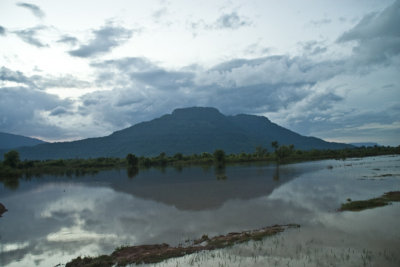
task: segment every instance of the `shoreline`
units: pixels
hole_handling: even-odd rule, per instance
[[[130,264],[155,263],[161,262],[168,259],[180,257],[202,251],[208,251],[230,247],[236,244],[244,243],[252,240],[259,241],[268,236],[273,236],[286,230],[292,228],[298,228],[301,226],[297,224],[289,224],[285,225],[274,225],[255,230],[229,233],[225,235],[221,235],[210,238],[206,235],[204,235],[200,238],[189,242],[189,244],[185,246],[181,245],[176,247],[172,247],[167,244],[141,245],[124,247],[118,248],[109,255],[103,255],[96,257],[87,257],[83,258],[79,257],[72,260],[65,265],[67,267],[103,266],[118,266]]]

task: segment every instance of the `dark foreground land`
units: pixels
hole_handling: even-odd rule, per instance
[[[235,244],[243,243],[252,240],[258,241],[263,239],[265,237],[275,235],[289,228],[297,228],[301,226],[294,224],[290,224],[288,225],[276,225],[255,230],[249,231],[245,231],[238,233],[231,233],[210,238],[206,235],[204,235],[199,239],[192,241],[190,245],[184,246],[172,247],[167,244],[144,245],[124,247],[116,249],[111,255],[104,255],[96,257],[87,257],[83,258],[79,257],[66,264],[67,267],[112,266],[124,266],[128,264],[155,263],[171,258],[179,257],[207,250],[207,251],[229,247]]]
[[[367,200],[352,201],[350,200],[346,203],[342,204],[340,209],[338,210],[341,211],[360,211],[373,208],[385,206],[390,204],[393,202],[399,202],[400,200],[400,191],[392,191],[390,192],[385,193],[380,197]]]

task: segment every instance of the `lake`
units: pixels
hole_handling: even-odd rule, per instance
[[[213,236],[235,231],[251,230],[270,225],[296,223],[302,226],[298,229],[290,229],[275,237],[214,252],[206,252],[164,262],[160,266],[210,265],[243,266],[263,266],[267,263],[279,266],[321,266],[325,265],[350,266],[357,265],[400,266],[400,226],[400,203],[359,212],[338,212],[337,210],[346,199],[361,200],[381,196],[384,192],[400,190],[400,155],[375,157],[320,161],[281,165],[253,163],[227,166],[223,169],[195,166],[190,167],[140,170],[136,176],[124,169],[104,171],[94,175],[65,177],[45,176],[19,180],[19,184],[7,185],[0,184],[0,201],[9,209],[0,219],[0,266],[53,266],[65,263],[78,256],[93,256],[110,253],[118,246],[163,243],[177,245],[204,235]]]

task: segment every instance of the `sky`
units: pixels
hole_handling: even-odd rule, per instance
[[[254,0],[247,1],[217,0],[168,1],[164,0],[63,1],[45,0],[24,2],[7,0],[0,0],[0,131],[38,138],[47,141],[66,141],[108,135],[117,130],[170,113],[177,108],[197,106],[214,107],[226,115],[247,114],[261,115],[282,126],[307,136],[315,136],[328,141],[346,142],[374,142],[384,145],[399,146],[400,139],[400,0],[317,0],[284,0],[280,1]]]

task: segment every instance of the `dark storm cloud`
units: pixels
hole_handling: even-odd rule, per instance
[[[251,22],[239,16],[236,12],[231,12],[233,13],[225,14],[221,15],[217,20],[215,24],[215,27],[221,29],[227,29],[225,28],[232,29],[237,29],[244,26],[248,26],[251,25]]]
[[[47,27],[41,26],[36,26],[38,27],[29,28],[22,30],[15,31],[12,33],[14,33],[23,41],[27,43],[35,46],[39,48],[45,47],[49,46],[48,45],[44,43],[37,38],[37,33],[42,30],[46,28]]]
[[[93,31],[94,38],[92,39],[86,44],[81,45],[78,49],[69,51],[69,54],[72,56],[86,58],[95,56],[109,52],[114,48],[120,45],[129,39],[132,35],[133,30],[126,29],[120,26],[115,26],[109,23],[104,26],[98,30]]]
[[[146,86],[150,86],[162,90],[175,90],[181,87],[186,87],[193,86],[194,73],[187,71],[170,71],[159,67],[148,60],[143,58],[138,58],[131,57],[118,60],[109,60],[90,64],[100,70],[97,80],[98,84],[109,83],[111,78],[115,78],[118,83],[125,77],[125,82],[129,81]]]
[[[33,14],[34,15],[39,18],[43,18],[45,15],[45,13],[41,10],[39,6],[33,4],[21,2],[18,2],[16,5],[27,9],[31,11]]]
[[[70,113],[65,107],[57,106],[57,107],[52,110],[51,109],[50,116],[57,116],[66,114],[70,114]]]
[[[362,18],[360,22],[351,29],[340,36],[337,41],[339,43],[354,41],[358,43],[354,48],[354,52],[358,60],[369,63],[381,63],[390,60],[392,57],[400,54],[400,27],[397,25],[400,25],[400,2],[399,0],[379,13],[371,13]]]
[[[75,37],[67,35],[63,35],[59,40],[56,41],[59,43],[65,43],[71,45],[76,45],[78,43],[78,39]]]
[[[0,131],[23,134],[22,133],[29,131],[29,135],[44,136],[53,136],[62,135],[61,130],[56,126],[49,124],[45,117],[41,116],[41,112],[50,112],[58,107],[70,108],[71,102],[67,100],[60,100],[57,96],[48,94],[44,92],[29,88],[23,87],[4,87],[0,89]]]
[[[80,108],[81,115],[95,114],[94,117],[120,128],[167,113],[178,107],[197,106],[214,106],[226,114],[276,112],[315,94],[312,89],[318,82],[329,79],[343,71],[341,62],[322,62],[316,63],[304,58],[292,58],[284,55],[250,59],[237,59],[225,62],[206,70],[194,66],[177,70],[167,70],[143,58],[126,58],[94,62],[90,65],[97,70],[97,84],[113,88],[113,91],[104,91],[87,94],[81,98],[82,104]],[[333,93],[326,93],[326,98],[317,100],[310,105],[328,106],[341,100],[341,97]]]
[[[5,36],[6,34],[6,29],[4,27],[0,26],[0,36]]]
[[[184,72],[172,71],[168,71],[161,69],[157,69],[159,70],[145,72],[135,73],[131,74],[132,79],[140,82],[146,85],[150,85],[150,86],[166,90],[175,90],[180,88],[178,87],[185,87],[194,86],[192,81],[194,77],[194,73]]]

